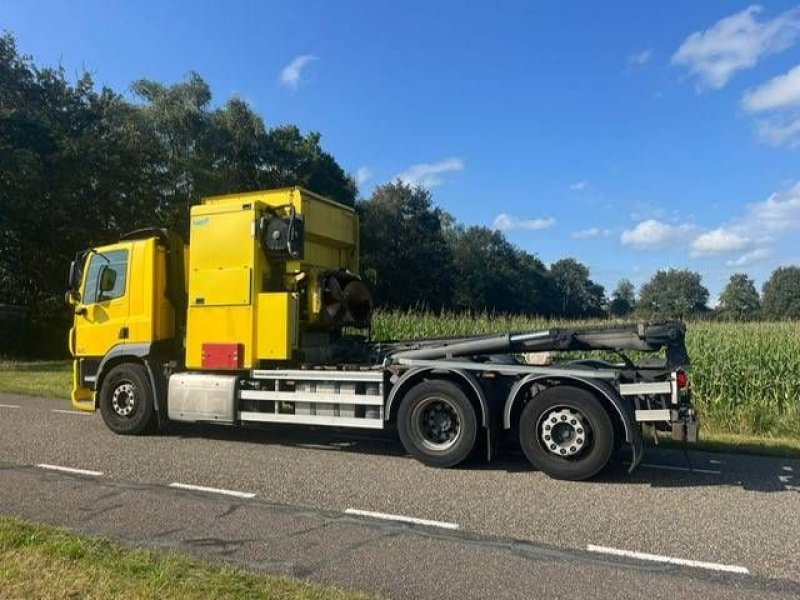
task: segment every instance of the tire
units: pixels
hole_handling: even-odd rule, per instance
[[[478,427],[475,409],[461,388],[451,382],[444,380],[429,380],[416,385],[404,396],[399,408],[397,422],[398,434],[405,449],[412,457],[429,466],[445,468],[456,466],[468,458],[475,447]]]
[[[123,435],[139,435],[148,431],[155,420],[155,410],[152,386],[147,371],[143,365],[132,363],[124,363],[113,368],[104,379],[101,387],[99,401],[100,411],[103,419],[108,428],[115,433]]]
[[[609,463],[615,444],[614,428],[609,415],[594,395],[580,388],[567,386],[557,386],[544,390],[535,396],[523,409],[519,424],[519,441],[525,455],[533,466],[555,479],[574,480],[583,480],[593,477]]]

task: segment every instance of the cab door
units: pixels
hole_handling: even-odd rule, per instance
[[[114,346],[120,343],[125,343],[129,336],[129,327],[128,323],[130,310],[129,277],[130,251],[126,249],[107,250],[91,254],[85,269],[80,305],[76,307],[75,328],[75,356],[80,357],[102,357]]]

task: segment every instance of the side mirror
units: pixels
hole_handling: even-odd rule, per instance
[[[73,290],[77,290],[80,284],[80,278],[81,276],[79,264],[74,259],[70,264],[68,280],[68,289]]]
[[[101,269],[98,278],[99,280],[98,289],[101,294],[112,291],[115,287],[117,272],[105,265]]]
[[[80,303],[81,297],[79,292],[75,289],[71,289],[66,292],[65,299],[66,304],[70,306],[76,306]]]

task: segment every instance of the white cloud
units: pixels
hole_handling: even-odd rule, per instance
[[[800,118],[787,120],[777,119],[759,121],[757,125],[757,134],[760,141],[769,145],[777,147],[784,146],[791,148],[795,148],[800,147]]]
[[[585,191],[588,187],[588,182],[584,181],[578,181],[569,185],[569,189],[576,192]]]
[[[758,248],[742,255],[736,259],[727,261],[726,265],[730,267],[741,267],[750,266],[759,262],[770,255],[771,251],[766,248]]]
[[[365,166],[361,166],[356,170],[355,177],[356,182],[357,186],[361,187],[363,185],[373,177],[373,172],[369,168]]]
[[[698,90],[723,88],[736,71],[753,68],[761,57],[782,51],[790,47],[800,35],[800,7],[792,8],[771,20],[759,21],[757,17],[763,8],[758,5],[751,5],[745,9],[722,19],[704,31],[696,31],[687,37],[672,57],[671,63],[688,67],[689,73],[697,78]]]
[[[443,181],[441,175],[446,173],[462,171],[465,167],[464,161],[459,158],[449,158],[433,163],[414,164],[406,170],[396,175],[396,177],[405,183],[413,186],[420,185],[427,188],[431,188],[440,185]]]
[[[572,233],[571,236],[574,239],[582,240],[597,239],[601,237],[608,237],[612,233],[610,229],[603,229],[595,227],[587,229],[578,231]]]
[[[745,226],[769,235],[790,230],[800,229],[800,181],[788,188],[772,194],[765,201],[748,206],[748,213],[745,219]]]
[[[800,104],[800,64],[786,73],[776,77],[756,88],[745,93],[742,100],[743,107],[750,112],[757,112],[782,108]]]
[[[306,54],[297,56],[288,64],[283,68],[280,74],[279,80],[281,84],[292,89],[296,89],[299,85],[301,81],[302,71],[307,64],[317,59],[315,55]]]
[[[686,225],[675,226],[653,219],[648,219],[637,224],[633,229],[623,231],[620,238],[621,244],[643,249],[648,248],[657,248],[683,241],[692,232],[693,227]]]
[[[514,230],[530,230],[534,231],[546,229],[555,225],[556,221],[553,217],[524,220],[505,213],[500,213],[495,217],[493,225],[494,229],[503,231]]]
[[[691,254],[693,257],[741,251],[747,248],[751,244],[751,240],[743,234],[733,230],[721,227],[703,233],[697,236],[691,243]]]
[[[649,62],[652,57],[653,53],[652,49],[646,49],[630,55],[628,58],[629,65],[638,66],[642,66]]]

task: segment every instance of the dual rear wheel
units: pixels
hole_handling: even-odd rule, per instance
[[[540,391],[523,409],[519,422],[519,442],[524,454],[534,467],[557,479],[582,480],[593,477],[609,463],[614,447],[614,428],[608,413],[592,394],[582,389],[569,386],[557,386]]]
[[[614,448],[614,428],[608,413],[592,394],[582,389],[569,386],[556,386],[542,391],[526,404],[521,413],[519,423],[519,442],[526,457],[536,468],[556,479],[579,480],[588,479],[604,468],[609,461]],[[478,432],[478,418],[475,408],[463,390],[453,382],[445,380],[428,380],[413,387],[403,398],[397,417],[398,432],[402,443],[411,456],[427,465],[438,467],[454,467],[469,457],[476,445]]]

